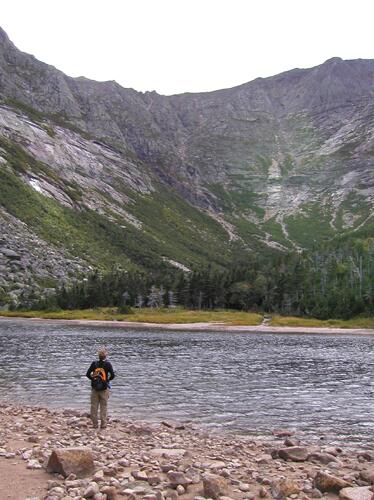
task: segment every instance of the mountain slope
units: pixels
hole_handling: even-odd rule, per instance
[[[371,228],[374,191],[373,159],[374,137],[374,60],[343,61],[335,58],[315,68],[290,71],[271,78],[261,79],[233,88],[209,93],[162,96],[154,92],[140,93],[111,82],[100,83],[81,78],[74,79],[18,50],[0,30],[0,173],[6,180],[0,186],[0,201],[4,218],[19,231],[26,222],[27,230],[62,252],[66,251],[82,270],[93,264],[152,267],[168,260],[188,266],[212,262],[224,267],[235,251],[270,249],[281,251],[307,248],[339,235]],[[10,259],[3,255],[3,266],[9,271]],[[59,273],[52,267],[49,277]]]

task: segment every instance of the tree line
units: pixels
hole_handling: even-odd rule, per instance
[[[60,287],[54,295],[41,299],[28,298],[18,307],[38,309],[54,308],[69,309],[81,309],[110,306],[120,308],[124,312],[134,307],[175,307],[179,305],[187,308],[202,309],[226,308],[250,311],[260,311],[287,315],[310,316],[323,319],[332,318],[347,319],[357,315],[374,315],[374,239],[367,239],[340,243],[321,249],[306,252],[271,256],[253,255],[242,257],[240,262],[234,262],[226,269],[208,266],[187,272],[166,268],[161,271],[126,271],[117,269],[104,273],[95,270],[80,282]]]

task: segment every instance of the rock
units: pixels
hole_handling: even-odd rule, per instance
[[[195,468],[191,467],[192,468],[189,468],[185,471],[186,477],[190,480],[192,484],[198,484],[201,480],[201,476],[199,471]]]
[[[352,485],[346,481],[342,479],[327,473],[319,471],[316,475],[314,482],[314,487],[323,492],[329,492],[338,493],[342,488],[351,487]]]
[[[284,445],[288,447],[296,447],[300,445],[300,441],[298,439],[290,437],[287,437],[284,442]]]
[[[367,461],[374,461],[374,453],[368,452],[361,452],[359,453],[358,453],[357,457]]]
[[[169,480],[172,487],[177,487],[178,485],[187,486],[191,483],[191,481],[184,473],[177,471],[170,471],[166,474]]]
[[[179,484],[176,489],[176,490],[178,494],[179,495],[183,495],[186,491],[184,487],[185,486],[183,486],[180,484]]]
[[[177,459],[175,460],[181,459],[185,455],[186,451],[185,449],[176,449],[158,448],[154,448],[149,451],[149,454],[153,456],[154,457],[158,457],[168,459]]]
[[[230,492],[227,481],[222,477],[215,474],[205,473],[203,476],[203,486],[204,496],[208,498],[212,498],[214,500],[218,500],[222,496],[226,495]]]
[[[266,487],[265,489],[262,485],[262,488],[261,486],[258,492],[258,496],[261,498],[266,498],[268,495],[268,491],[267,493]]]
[[[178,494],[177,492],[173,490],[169,490],[168,492],[167,490],[166,496],[165,494],[166,500],[178,500]]]
[[[106,499],[109,500],[117,500],[118,497],[116,488],[112,486],[105,486],[101,488],[100,492],[106,495]]]
[[[175,470],[176,468],[175,464],[161,464],[160,469],[161,467],[162,472],[166,472],[165,473],[171,470]]]
[[[308,456],[308,461],[317,462],[324,464],[328,464],[332,462],[338,462],[338,461],[335,456],[332,455],[328,453],[316,452],[312,453]]]
[[[332,455],[336,457],[340,454],[341,454],[343,450],[341,448],[335,447],[331,447],[325,447],[323,451],[324,452]]]
[[[94,464],[92,452],[86,448],[61,448],[53,450],[49,458],[47,466],[47,471],[61,474],[66,477],[73,473],[76,477],[81,478],[94,474]]]
[[[27,464],[27,469],[41,469],[42,467],[38,460],[29,460],[29,462]]]
[[[290,437],[294,435],[294,431],[289,430],[285,429],[275,429],[277,430],[273,430],[272,433],[273,435],[279,438],[286,437]]]
[[[300,447],[296,446],[297,447],[290,447],[277,450],[277,453],[279,457],[287,461],[302,462],[307,460],[310,454],[310,450],[308,448],[304,447]]]
[[[289,496],[293,494],[298,494],[300,491],[300,489],[296,482],[285,478],[277,480],[272,483],[271,491],[272,497],[278,499],[282,499]]]
[[[209,461],[204,461],[201,466],[202,468],[207,469],[216,470],[221,469],[226,467],[226,463],[222,461],[218,460],[207,460]]]
[[[148,480],[148,476],[146,472],[145,471],[135,470],[131,472],[131,475],[137,480],[142,481],[146,481]]]
[[[21,256],[16,252],[10,249],[2,248],[0,251],[3,255],[9,259],[16,260],[20,260],[21,258]]]
[[[308,497],[313,498],[322,498],[323,496],[322,492],[316,488],[310,488],[306,490],[304,490],[306,494],[307,492]]]
[[[370,487],[348,487],[340,490],[339,494],[339,498],[342,500],[372,500],[373,496],[373,492]]]
[[[91,482],[85,490],[83,496],[85,498],[91,498],[95,496],[100,491],[99,488],[98,484],[95,482]]]
[[[23,451],[22,456],[21,454],[23,460],[30,460],[33,454],[33,450],[28,450],[24,452]]]
[[[374,483],[374,470],[372,469],[368,469],[370,470],[365,470],[361,471],[359,475],[360,479],[361,479],[366,482],[373,485]]]
[[[151,486],[155,486],[161,483],[162,480],[160,476],[155,474],[148,476],[148,478],[147,480],[149,485]]]
[[[65,495],[65,491],[64,488],[60,487],[61,486],[57,486],[55,487],[50,489],[49,491],[49,495],[58,495],[56,496],[61,497]]]
[[[103,481],[104,479],[104,471],[102,470],[100,470],[96,472],[95,473],[93,476],[93,480],[97,482]]]

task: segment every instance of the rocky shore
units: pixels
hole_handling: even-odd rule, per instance
[[[4,500],[67,500],[78,499],[111,500],[119,499],[174,500],[178,498],[195,500],[212,499],[280,499],[338,498],[345,500],[373,500],[374,453],[340,449],[329,445],[317,446],[302,442],[289,430],[274,430],[271,441],[261,441],[248,436],[210,433],[190,423],[161,422],[156,424],[112,418],[106,430],[94,430],[87,414],[76,410],[51,410],[46,408],[20,406],[3,402],[0,411],[0,497]]]

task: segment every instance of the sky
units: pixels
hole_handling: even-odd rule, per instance
[[[154,91],[167,95],[178,93],[208,91],[236,86],[259,77],[266,77],[295,68],[305,68],[315,66],[332,57],[340,57],[344,59],[374,58],[374,40],[373,36],[374,0],[1,0],[0,25],[18,48],[74,77],[81,76],[101,81],[114,80],[123,86],[141,91]]]

